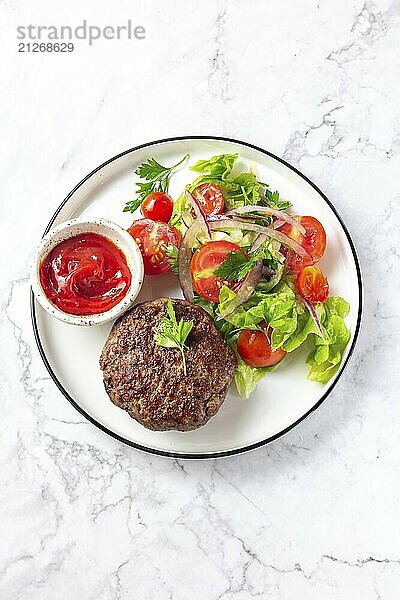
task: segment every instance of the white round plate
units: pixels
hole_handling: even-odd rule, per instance
[[[131,214],[122,212],[125,203],[134,196],[135,168],[147,158],[154,157],[164,164],[174,164],[186,153],[190,154],[189,164],[220,153],[238,153],[242,164],[255,170],[261,179],[280,192],[283,197],[291,200],[296,213],[313,215],[322,222],[327,233],[328,246],[320,266],[329,279],[332,294],[344,296],[351,308],[347,321],[351,336],[340,370],[327,385],[308,381],[304,353],[298,351],[288,356],[281,368],[265,377],[248,401],[239,397],[233,384],[221,409],[204,427],[192,432],[156,432],[145,429],[110,401],[104,389],[98,361],[111,324],[82,328],[58,321],[45,312],[32,296],[32,319],[38,347],[47,369],[64,396],[91,422],[110,435],[138,449],[161,455],[184,458],[209,458],[225,456],[249,450],[271,441],[287,432],[317,408],[330,392],[340,376],[353,350],[360,326],[362,298],[361,274],[355,250],[348,231],[332,205],[320,190],[302,174],[285,162],[262,149],[236,140],[212,137],[187,137],[163,140],[139,146],[110,159],[83,179],[60,205],[46,230],[74,217],[103,217],[128,228],[133,219]],[[168,274],[146,279],[137,302],[162,296],[182,297],[175,276]],[[175,198],[189,181],[194,180],[194,173],[185,166],[171,178],[170,194]]]

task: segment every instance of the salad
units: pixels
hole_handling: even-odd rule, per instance
[[[143,218],[135,220],[128,230],[141,248],[146,274],[152,277],[171,270],[176,274],[185,299],[202,307],[213,319],[217,328],[236,354],[238,365],[235,377],[238,392],[247,399],[264,375],[284,366],[287,355],[304,345],[308,346],[308,380],[326,384],[338,370],[351,335],[344,321],[350,305],[340,296],[330,296],[328,279],[316,265],[325,253],[327,240],[323,225],[314,216],[300,216],[292,213],[290,201],[281,198],[278,191],[273,191],[251,171],[238,169],[238,154],[223,154],[195,162],[190,168],[197,175],[174,202],[168,194],[170,178],[174,170],[189,158],[187,154],[175,166],[165,167],[152,157],[135,170],[139,178],[136,198],[125,205],[124,211],[133,212],[140,206]]]

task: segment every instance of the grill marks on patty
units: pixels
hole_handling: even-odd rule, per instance
[[[172,300],[177,319],[192,320],[194,325],[187,339],[185,352],[187,367],[187,377],[183,372],[182,358],[179,350],[160,347],[153,340],[161,318],[167,316],[167,299],[161,298],[135,306],[114,324],[101,354],[100,363],[103,374],[105,388],[112,401],[147,428],[158,430],[175,429],[185,431],[198,428],[206,423],[219,409],[225,398],[228,387],[236,368],[236,359],[233,352],[216,329],[212,320],[204,310],[184,300]]]

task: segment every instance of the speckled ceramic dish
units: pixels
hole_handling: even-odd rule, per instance
[[[333,205],[309,179],[288,164],[264,150],[238,141],[211,137],[166,139],[136,147],[108,160],[83,179],[60,205],[51,219],[48,229],[74,217],[90,219],[94,216],[102,215],[126,228],[132,223],[132,215],[122,212],[125,202],[131,199],[135,180],[134,172],[139,164],[151,156],[166,164],[174,164],[186,153],[190,154],[189,164],[216,154],[238,152],[242,163],[255,169],[261,180],[267,182],[293,203],[294,210],[299,214],[316,216],[323,224],[328,238],[327,250],[321,262],[321,268],[328,277],[332,295],[340,294],[350,303],[351,309],[346,321],[352,336],[344,355],[342,365],[334,378],[324,385],[307,380],[306,350],[295,351],[286,358],[284,367],[265,377],[248,400],[240,399],[233,384],[220,411],[205,426],[190,432],[158,432],[147,430],[110,402],[104,388],[98,360],[112,324],[81,328],[73,327],[50,316],[32,296],[32,319],[37,342],[44,362],[59,389],[78,411],[104,432],[136,448],[156,454],[184,458],[214,458],[246,451],[267,443],[286,433],[319,406],[338,382],[353,350],[360,326],[362,293],[360,271],[355,250],[349,234]],[[172,273],[155,277],[146,277],[137,301],[165,296],[182,297],[176,278]],[[175,198],[195,175],[185,165],[171,178],[170,193]]]
[[[132,306],[142,286],[144,274],[143,261],[139,248],[131,236],[121,226],[102,218],[76,218],[64,222],[52,228],[42,239],[37,249],[31,275],[31,283],[36,299],[47,313],[63,322],[74,325],[84,325],[89,326],[102,324],[114,320]],[[126,294],[119,303],[109,310],[103,313],[85,316],[78,316],[66,313],[56,307],[46,296],[42,288],[39,277],[39,269],[43,260],[56,245],[63,241],[82,233],[94,233],[104,236],[115,244],[124,253],[132,277],[131,284]]]

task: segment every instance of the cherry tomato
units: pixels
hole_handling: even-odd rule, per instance
[[[314,266],[307,266],[302,269],[297,276],[297,287],[301,296],[310,302],[324,302],[327,298],[329,294],[329,286],[327,278],[320,269]]]
[[[141,206],[141,211],[144,217],[155,221],[159,221],[167,223],[171,217],[173,209],[173,202],[169,195],[162,192],[153,192],[145,198]]]
[[[213,215],[222,213],[224,209],[224,196],[222,191],[220,187],[214,184],[210,183],[205,183],[195,188],[193,192],[206,215]]]
[[[135,220],[128,231],[137,243],[141,251],[143,259],[145,273],[148,275],[156,275],[170,270],[171,266],[166,255],[167,247],[171,245],[179,247],[181,240],[181,236],[178,230],[171,226],[165,223],[147,219]]]
[[[292,250],[284,247],[281,248],[281,252],[286,256],[286,264],[292,272],[299,272],[303,267],[312,265],[318,262],[324,254],[326,247],[326,234],[323,226],[317,219],[311,216],[297,217],[301,225],[305,228],[306,232],[304,236],[298,230],[288,223],[283,224],[279,229],[283,233],[295,240],[306,250],[310,258],[300,256]]]
[[[281,348],[272,351],[271,345],[269,340],[273,329],[269,327],[267,332],[256,330],[249,330],[245,329],[241,331],[237,343],[238,352],[246,364],[255,367],[266,367],[275,365],[285,356],[286,352]],[[259,324],[266,329],[267,325],[264,321]]]
[[[239,246],[229,241],[211,241],[204,244],[195,252],[191,260],[190,268],[194,289],[200,296],[207,300],[214,302],[218,302],[219,298],[219,293],[223,284],[233,288],[236,282],[228,283],[213,273],[221,264],[229,253],[234,252],[241,252],[247,256],[243,249]]]

